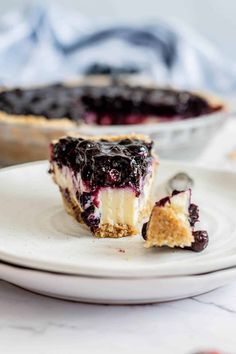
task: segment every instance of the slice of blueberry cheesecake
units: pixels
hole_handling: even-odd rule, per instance
[[[173,191],[172,195],[164,198],[155,203],[151,213],[149,221],[143,225],[142,232],[143,237],[146,241],[146,247],[158,246],[159,247],[164,246],[186,248],[198,252],[202,251],[208,244],[208,232],[201,230],[195,230],[195,225],[199,220],[199,207],[191,202],[191,189],[183,191]]]
[[[65,137],[51,143],[50,171],[61,192],[65,207],[68,213],[75,217],[77,221],[86,224],[94,235],[100,237],[120,237],[137,234],[143,218],[148,216],[153,205],[150,199],[153,181],[157,165],[157,161],[152,151],[152,142],[145,136],[132,134],[127,136],[81,137]]]

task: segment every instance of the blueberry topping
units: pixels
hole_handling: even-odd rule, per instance
[[[78,149],[79,149],[82,150],[80,149],[86,150],[84,149],[89,149],[89,150],[97,147],[96,143],[92,141],[86,140],[82,140],[78,145]]]
[[[114,169],[111,169],[108,173],[108,180],[112,183],[114,183],[120,180],[121,176],[121,174],[118,170]]]
[[[69,137],[70,138],[65,138],[61,139],[61,143],[53,146],[52,151],[53,158],[58,161],[58,164],[62,166],[62,165],[66,165],[72,167],[74,167],[77,163],[76,156],[74,153],[75,148],[77,144],[77,143],[76,139]]]
[[[183,191],[173,190],[171,196],[168,196],[161,199],[157,202],[155,204],[156,206],[163,207],[168,203],[171,204],[171,197],[172,197],[181,193],[185,191]]]
[[[56,161],[59,166],[65,165],[72,168],[75,173],[80,172],[82,180],[90,187],[91,191],[95,191],[99,187],[132,187],[136,191],[136,195],[140,195],[140,181],[144,179],[149,170],[149,167],[152,163],[153,158],[151,154],[152,143],[136,139],[125,139],[118,141],[94,141],[68,137],[60,139],[52,148],[51,159]]]
[[[200,252],[204,250],[207,246],[209,241],[209,239],[207,231],[200,230],[202,231],[193,231],[194,241],[190,247],[187,247],[187,249],[189,249],[195,252]]]
[[[91,168],[91,167],[86,165],[86,166],[83,167],[81,171],[81,176],[84,181],[90,181],[90,180],[92,176],[93,172]]]
[[[136,144],[132,144],[128,146],[128,150],[132,153],[134,153],[138,155],[145,156],[147,156],[148,152],[147,147],[143,146],[137,146]]]
[[[173,190],[172,192],[172,196],[178,195],[179,194],[185,191]]]
[[[117,144],[123,145],[127,145],[132,144],[132,141],[129,139],[124,139],[120,140],[121,141]]]
[[[195,117],[222,109],[222,106],[211,107],[205,99],[195,94],[185,91],[177,91],[169,89],[153,88],[128,86],[115,81],[113,84],[106,86],[68,86],[61,84],[51,85],[39,88],[23,89],[14,89],[0,92],[0,110],[10,114],[19,115],[25,115],[44,116],[48,119],[60,119],[67,118],[73,121],[83,120],[89,124],[93,123],[101,125],[134,124],[142,123],[149,117],[154,117],[165,120],[172,119],[183,119],[191,117]]]
[[[168,203],[170,203],[170,197],[168,196],[166,197],[165,197],[161,199],[157,202],[154,204],[159,207],[163,207]]]

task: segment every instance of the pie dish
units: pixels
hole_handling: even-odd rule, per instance
[[[52,85],[39,88],[3,90],[0,94],[0,139],[1,159],[3,164],[9,164],[47,158],[47,145],[53,139],[76,132],[87,135],[118,134],[125,134],[133,132],[151,135],[153,140],[158,139],[161,154],[172,147],[174,153],[178,150],[176,145],[182,146],[191,142],[191,148],[186,150],[185,145],[183,151],[198,150],[204,146],[203,139],[209,139],[219,125],[225,118],[225,106],[222,101],[212,96],[171,89],[145,87],[109,82],[103,78],[97,78],[96,81],[86,81],[81,80],[73,83]]]
[[[203,251],[208,246],[208,235],[207,231],[201,230],[195,230],[195,225],[199,220],[199,207],[191,202],[191,197],[192,191],[189,189],[184,191],[173,191],[171,196],[168,196],[156,202],[153,208],[148,222],[143,225],[142,232],[143,237],[146,241],[146,247],[159,246],[157,247],[167,246],[172,248],[177,247],[183,248],[197,252]]]
[[[153,143],[146,136],[134,134],[123,136],[81,137],[65,137],[53,142],[51,146],[50,163],[51,163],[50,172],[55,182],[59,187],[66,210],[79,222],[85,224],[96,237],[122,237],[137,234],[139,230],[139,226],[144,217],[148,216],[152,206],[151,198],[153,181],[157,164],[157,159],[153,154],[152,147]]]

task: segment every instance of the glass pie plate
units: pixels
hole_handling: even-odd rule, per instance
[[[36,118],[23,120],[11,119],[11,116],[6,115],[8,119],[4,119],[4,113],[0,111],[0,164],[7,165],[44,159],[48,157],[48,146],[51,140],[65,135],[78,133],[87,135],[108,134],[126,134],[132,132],[145,134],[149,135],[156,143],[157,152],[161,157],[173,159],[189,159],[198,155],[204,148],[213,136],[217,130],[219,130],[230,113],[225,108],[214,113],[203,115],[199,117],[181,120],[163,121],[154,123],[152,119],[147,123],[131,125],[112,125],[108,126],[90,125],[84,123],[76,125],[68,120],[64,119],[47,120],[40,118]],[[211,102],[226,106],[220,99],[208,95],[202,94]]]

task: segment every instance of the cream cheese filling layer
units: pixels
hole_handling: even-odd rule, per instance
[[[100,217],[100,225],[105,224],[109,224],[113,225],[118,224],[125,224],[135,226],[138,224],[140,218],[140,214],[145,208],[151,193],[152,181],[153,179],[150,173],[146,178],[143,190],[139,197],[137,197],[134,190],[128,187],[120,188],[115,188],[107,187],[101,188],[96,197],[97,202],[94,205],[98,204],[98,207],[95,207],[95,214]],[[68,188],[73,203],[79,206],[79,203],[76,197],[76,193],[78,190],[80,194],[84,192],[89,192],[89,191],[82,181],[79,172],[76,176],[72,174],[69,168],[65,166],[61,168],[58,167],[56,163],[53,163],[54,177],[56,183],[63,189]]]
[[[192,231],[189,220],[189,211],[188,211],[190,203],[190,195],[189,191],[185,191],[185,192],[180,193],[171,197],[171,203],[170,208],[172,208],[175,212],[176,216],[179,220],[181,222],[185,225],[185,227],[189,229],[190,235],[192,232]]]

